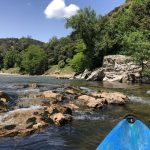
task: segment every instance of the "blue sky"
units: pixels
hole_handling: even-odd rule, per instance
[[[124,0],[54,0],[56,4],[50,5],[52,4],[52,0],[4,0],[0,0],[0,38],[13,37],[17,37],[19,38],[25,36],[30,36],[33,38],[46,42],[51,38],[54,36],[61,37],[68,35],[71,31],[71,29],[65,29],[65,21],[62,16],[62,15],[67,16],[73,14],[79,8],[81,9],[85,7],[89,7],[89,6],[93,9],[99,14],[103,15],[114,9],[116,7],[124,3],[126,1]],[[61,8],[64,7],[60,12],[56,12],[54,8],[54,5],[58,8],[60,3],[57,3],[59,1],[64,1]],[[72,4],[71,6],[69,5]],[[47,7],[47,12],[46,10]],[[74,9],[75,11],[72,10]]]

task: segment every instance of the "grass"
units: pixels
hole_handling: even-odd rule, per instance
[[[71,67],[70,66],[66,66],[63,68],[59,68],[59,66],[57,65],[52,66],[45,74],[48,75],[57,75],[55,76],[59,75],[57,76],[66,75],[74,75],[75,73]]]
[[[20,71],[20,70],[17,66],[16,68],[12,68],[6,69],[3,68],[1,71],[1,73],[12,74],[21,74]]]

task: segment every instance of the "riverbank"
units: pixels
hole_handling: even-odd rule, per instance
[[[73,79],[75,74],[75,73],[71,67],[69,66],[67,66],[63,68],[59,68],[58,65],[55,65],[53,66],[43,74],[41,75],[31,75],[20,72],[19,68],[12,68],[5,70],[7,69],[3,69],[0,71],[0,75],[4,75],[15,76],[47,76],[54,77],[60,79]]]

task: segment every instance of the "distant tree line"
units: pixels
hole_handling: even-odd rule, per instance
[[[12,39],[0,39],[0,67],[8,69],[14,67],[19,67],[22,72],[28,73],[33,75],[36,74],[42,74],[52,66],[57,64],[60,68],[64,68],[66,66],[70,66],[78,73],[82,72],[86,69],[92,70],[98,67],[102,66],[104,56],[108,55],[117,54],[124,54],[132,56],[136,62],[140,64],[144,71],[149,75],[149,68],[145,64],[146,61],[150,61],[150,0],[127,0],[125,4],[117,8],[108,14],[104,16],[97,15],[95,11],[90,8],[81,9],[76,15],[66,20],[66,28],[72,28],[73,30],[69,36],[58,39],[57,37],[53,37],[48,43],[44,43],[30,38]]]

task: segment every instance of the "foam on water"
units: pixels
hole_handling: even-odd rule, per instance
[[[90,112],[78,112],[78,113],[74,115],[74,119],[77,120],[106,120],[104,119],[108,118],[108,116],[103,114],[100,115],[99,113],[93,112],[88,113]]]
[[[149,101],[141,97],[133,96],[134,95],[130,96],[129,97],[130,101],[133,102],[139,103],[146,104],[150,105],[150,99]]]

